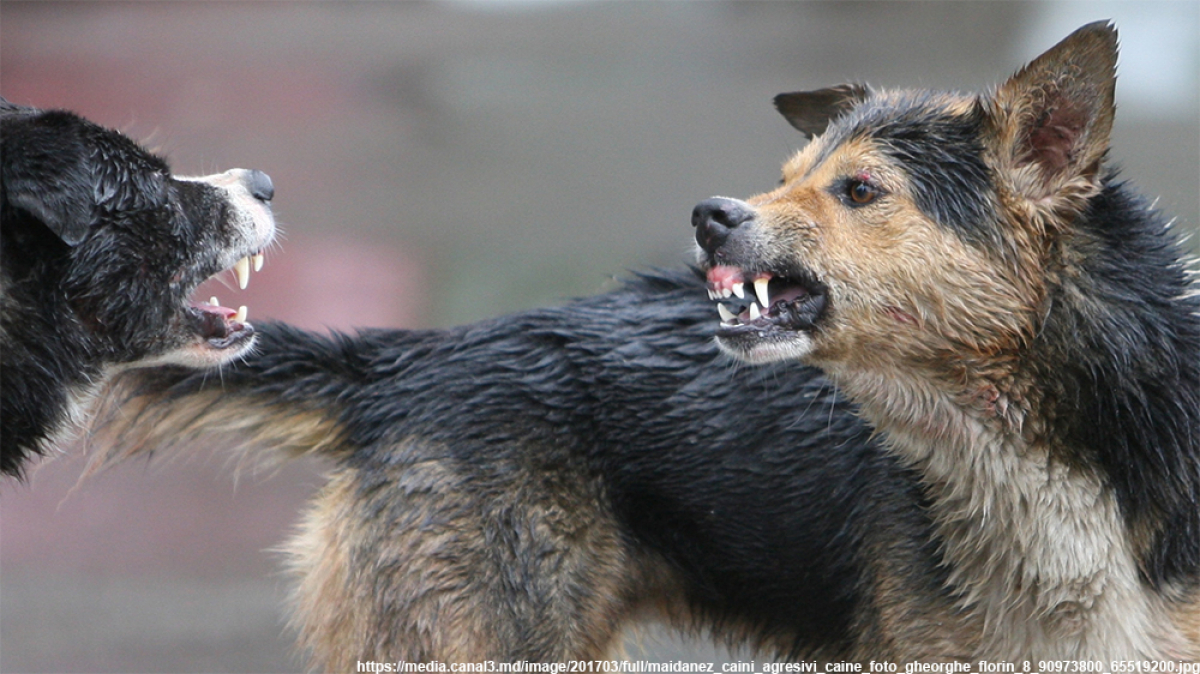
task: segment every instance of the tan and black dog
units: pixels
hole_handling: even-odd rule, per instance
[[[785,166],[781,187],[746,201],[715,198],[696,207],[694,222],[712,293],[721,304],[718,341],[726,351],[747,362],[798,360],[822,368],[884,436],[888,449],[920,475],[955,611],[940,616],[943,632],[959,652],[991,661],[1099,661],[1110,672],[1114,661],[1200,659],[1200,289],[1185,269],[1176,235],[1105,166],[1112,122],[1117,37],[1113,27],[1100,22],[1080,29],[986,97],[911,91],[872,92],[860,87],[781,95],[776,104],[795,127],[818,136]],[[739,286],[757,290],[746,300],[736,300]]]
[[[190,302],[188,296],[204,279],[232,267],[243,282],[276,231],[270,207],[274,187],[264,172],[240,169],[201,178],[172,177],[166,162],[122,134],[68,112],[17,106],[0,98],[0,377],[0,472],[19,476],[27,461],[65,437],[86,418],[93,394],[107,375],[130,366],[169,363],[203,367],[225,362],[243,353],[253,342],[253,329],[242,313],[204,302]]]
[[[1112,109],[1115,32],[1094,24],[1074,34],[988,96],[840,88],[780,97],[779,106],[795,126],[817,138],[788,163],[782,187],[748,201],[713,199],[698,205],[693,218],[707,280],[696,274],[646,276],[611,294],[444,331],[372,331],[327,337],[275,324],[261,326],[258,351],[215,377],[167,368],[130,372],[117,381],[95,436],[107,459],[214,440],[253,452],[319,453],[333,461],[333,472],[287,549],[296,581],[294,624],[316,667],[353,672],[361,661],[574,661],[610,657],[626,625],[654,618],[767,653],[818,661],[1007,661],[1030,669],[1055,659],[1111,671],[1114,661],[1192,659],[1200,655],[1197,613],[1200,543],[1200,302],[1167,224],[1104,167]],[[878,434],[834,390],[850,393]]]

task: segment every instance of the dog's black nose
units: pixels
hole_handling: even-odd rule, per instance
[[[271,201],[274,196],[274,189],[273,184],[269,176],[264,172],[257,170],[248,170],[243,178],[247,188],[253,197],[262,201],[267,202]]]
[[[696,230],[695,235],[697,242],[704,251],[712,253],[721,247],[733,230],[754,218],[754,212],[745,202],[721,197],[714,197],[699,203],[693,210],[692,223]]]

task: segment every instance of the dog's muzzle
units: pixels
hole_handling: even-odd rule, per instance
[[[827,308],[827,289],[810,271],[798,264],[788,251],[773,251],[769,235],[758,225],[758,212],[748,202],[724,197],[712,197],[699,203],[693,210],[692,223],[706,273],[709,298],[715,302],[720,321],[717,335],[722,345],[752,360],[765,360],[775,356],[754,355],[763,344],[770,345],[769,353],[798,354],[802,349],[789,347],[773,348],[802,339],[798,333],[810,332]],[[764,259],[763,252],[774,252],[772,259]]]

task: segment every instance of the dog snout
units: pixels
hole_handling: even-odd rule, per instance
[[[254,198],[264,202],[270,202],[274,196],[274,191],[273,182],[267,174],[258,170],[246,170],[241,177],[242,181],[248,191]]]
[[[721,197],[713,197],[699,203],[693,210],[692,223],[695,228],[696,241],[703,250],[711,254],[720,249],[733,231],[755,217],[754,212],[748,204],[739,200]]]

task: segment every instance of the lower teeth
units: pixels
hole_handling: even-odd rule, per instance
[[[732,324],[747,324],[758,320],[767,316],[767,310],[760,308],[759,304],[754,301],[743,307],[734,306],[732,310],[726,303],[717,303],[717,310],[720,318],[723,323]]]

